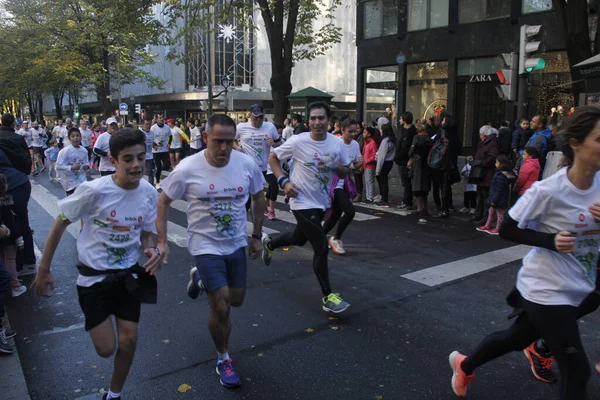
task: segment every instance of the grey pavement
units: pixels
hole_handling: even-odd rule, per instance
[[[172,245],[169,264],[159,273],[159,304],[143,307],[137,355],[122,397],[128,399],[360,399],[453,399],[447,356],[455,348],[467,353],[487,334],[509,326],[506,317],[511,311],[503,299],[513,286],[519,262],[508,262],[486,271],[431,287],[404,278],[405,274],[456,261],[510,247],[511,243],[475,231],[473,225],[457,217],[417,225],[417,216],[404,216],[357,206],[359,212],[379,218],[353,222],[344,236],[347,256],[329,255],[332,286],[353,306],[344,314],[331,316],[320,308],[320,291],[311,266],[310,246],[277,251],[270,268],[256,261],[249,261],[248,288],[245,305],[232,311],[231,355],[244,383],[239,390],[221,388],[215,370],[216,354],[207,327],[208,304],[205,296],[192,302],[184,292],[192,259],[185,249]],[[83,317],[76,298],[76,241],[71,235],[64,235],[53,264],[57,293],[49,299],[36,298],[31,292],[9,301],[7,308],[12,326],[19,331],[16,342],[20,354],[10,357],[11,364],[19,357],[30,399],[101,399],[100,391],[108,389],[112,362],[96,355],[87,333],[82,328]],[[488,400],[558,398],[558,386],[540,383],[533,378],[523,354],[513,353],[479,368],[468,398]],[[593,363],[600,358],[598,315],[586,316],[580,326],[584,344]],[[53,218],[42,206],[32,200],[29,207],[37,245],[42,249]],[[63,198],[62,189],[42,177],[36,178],[50,193]],[[6,381],[7,357],[0,358],[0,388],[12,383]],[[283,232],[294,228],[292,224],[282,221],[268,222],[267,227]],[[185,214],[172,208],[170,222],[186,227]],[[600,377],[593,375],[589,385],[590,393],[600,392]],[[177,391],[182,383],[192,387],[185,394]],[[278,204],[278,214],[287,213],[286,206]],[[25,283],[30,284],[33,277],[25,277]]]

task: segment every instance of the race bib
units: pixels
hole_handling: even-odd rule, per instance
[[[598,259],[600,244],[600,230],[591,230],[589,231],[579,232],[576,234],[577,240],[575,247],[574,256],[582,267],[586,281],[593,285],[595,284]]]

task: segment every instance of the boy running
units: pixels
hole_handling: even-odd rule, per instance
[[[71,221],[83,218],[84,224],[82,233],[77,241],[79,275],[77,281],[79,300],[85,319],[85,329],[89,332],[97,353],[102,357],[109,357],[115,354],[114,368],[109,392],[103,396],[103,400],[121,399],[120,394],[132,364],[137,341],[137,332],[140,313],[140,303],[156,303],[156,280],[154,276],[160,268],[160,253],[153,244],[152,231],[156,217],[157,193],[143,178],[146,154],[144,134],[138,130],[122,129],[113,133],[110,139],[110,161],[117,171],[114,175],[110,175],[79,185],[73,194],[61,200],[58,205],[61,212],[55,221],[47,239],[37,275],[32,287],[39,296],[49,296],[48,288],[54,292],[54,282],[50,267],[60,240]],[[143,252],[149,259],[141,268],[137,262]],[[116,342],[111,315],[115,316],[118,338]]]
[[[72,194],[78,186],[87,181],[87,172],[89,168],[88,152],[81,144],[82,140],[79,128],[74,127],[69,130],[68,135],[70,141],[72,145],[64,148],[58,153],[58,157],[56,163],[56,169],[60,174],[60,181],[68,197]]]

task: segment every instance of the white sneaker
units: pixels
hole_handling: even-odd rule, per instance
[[[373,201],[376,202],[380,202],[381,200],[381,195],[376,195],[375,197],[374,195]]]
[[[23,276],[35,274],[37,271],[37,266],[34,264],[24,264],[22,270],[18,272],[18,276]]]
[[[328,241],[330,246],[332,250],[335,254],[342,255],[346,253],[343,247],[343,242],[340,240],[335,240],[335,238],[334,237],[330,237]]]
[[[472,215],[475,215],[476,211],[476,208],[471,208],[469,213]]]
[[[17,297],[23,294],[27,291],[27,287],[24,285],[19,286],[21,287],[13,288],[11,291],[12,297]]]
[[[424,218],[420,218],[418,221],[418,224],[426,224],[427,222],[428,221]]]
[[[161,183],[156,183],[155,186],[156,190],[160,190],[161,189],[160,184]]]
[[[462,208],[457,212],[462,213],[467,213],[471,210],[469,208],[465,207]]]

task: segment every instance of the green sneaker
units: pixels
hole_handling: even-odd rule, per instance
[[[271,243],[272,239],[269,235],[265,234],[263,234],[262,241],[263,248],[262,257],[263,263],[267,266],[269,266],[271,262],[274,251],[269,248],[269,244]]]
[[[322,301],[324,306],[322,306],[323,310],[327,312],[340,313],[346,310],[350,305],[350,304],[342,299],[339,295],[339,293],[330,293],[327,297],[323,297]]]

